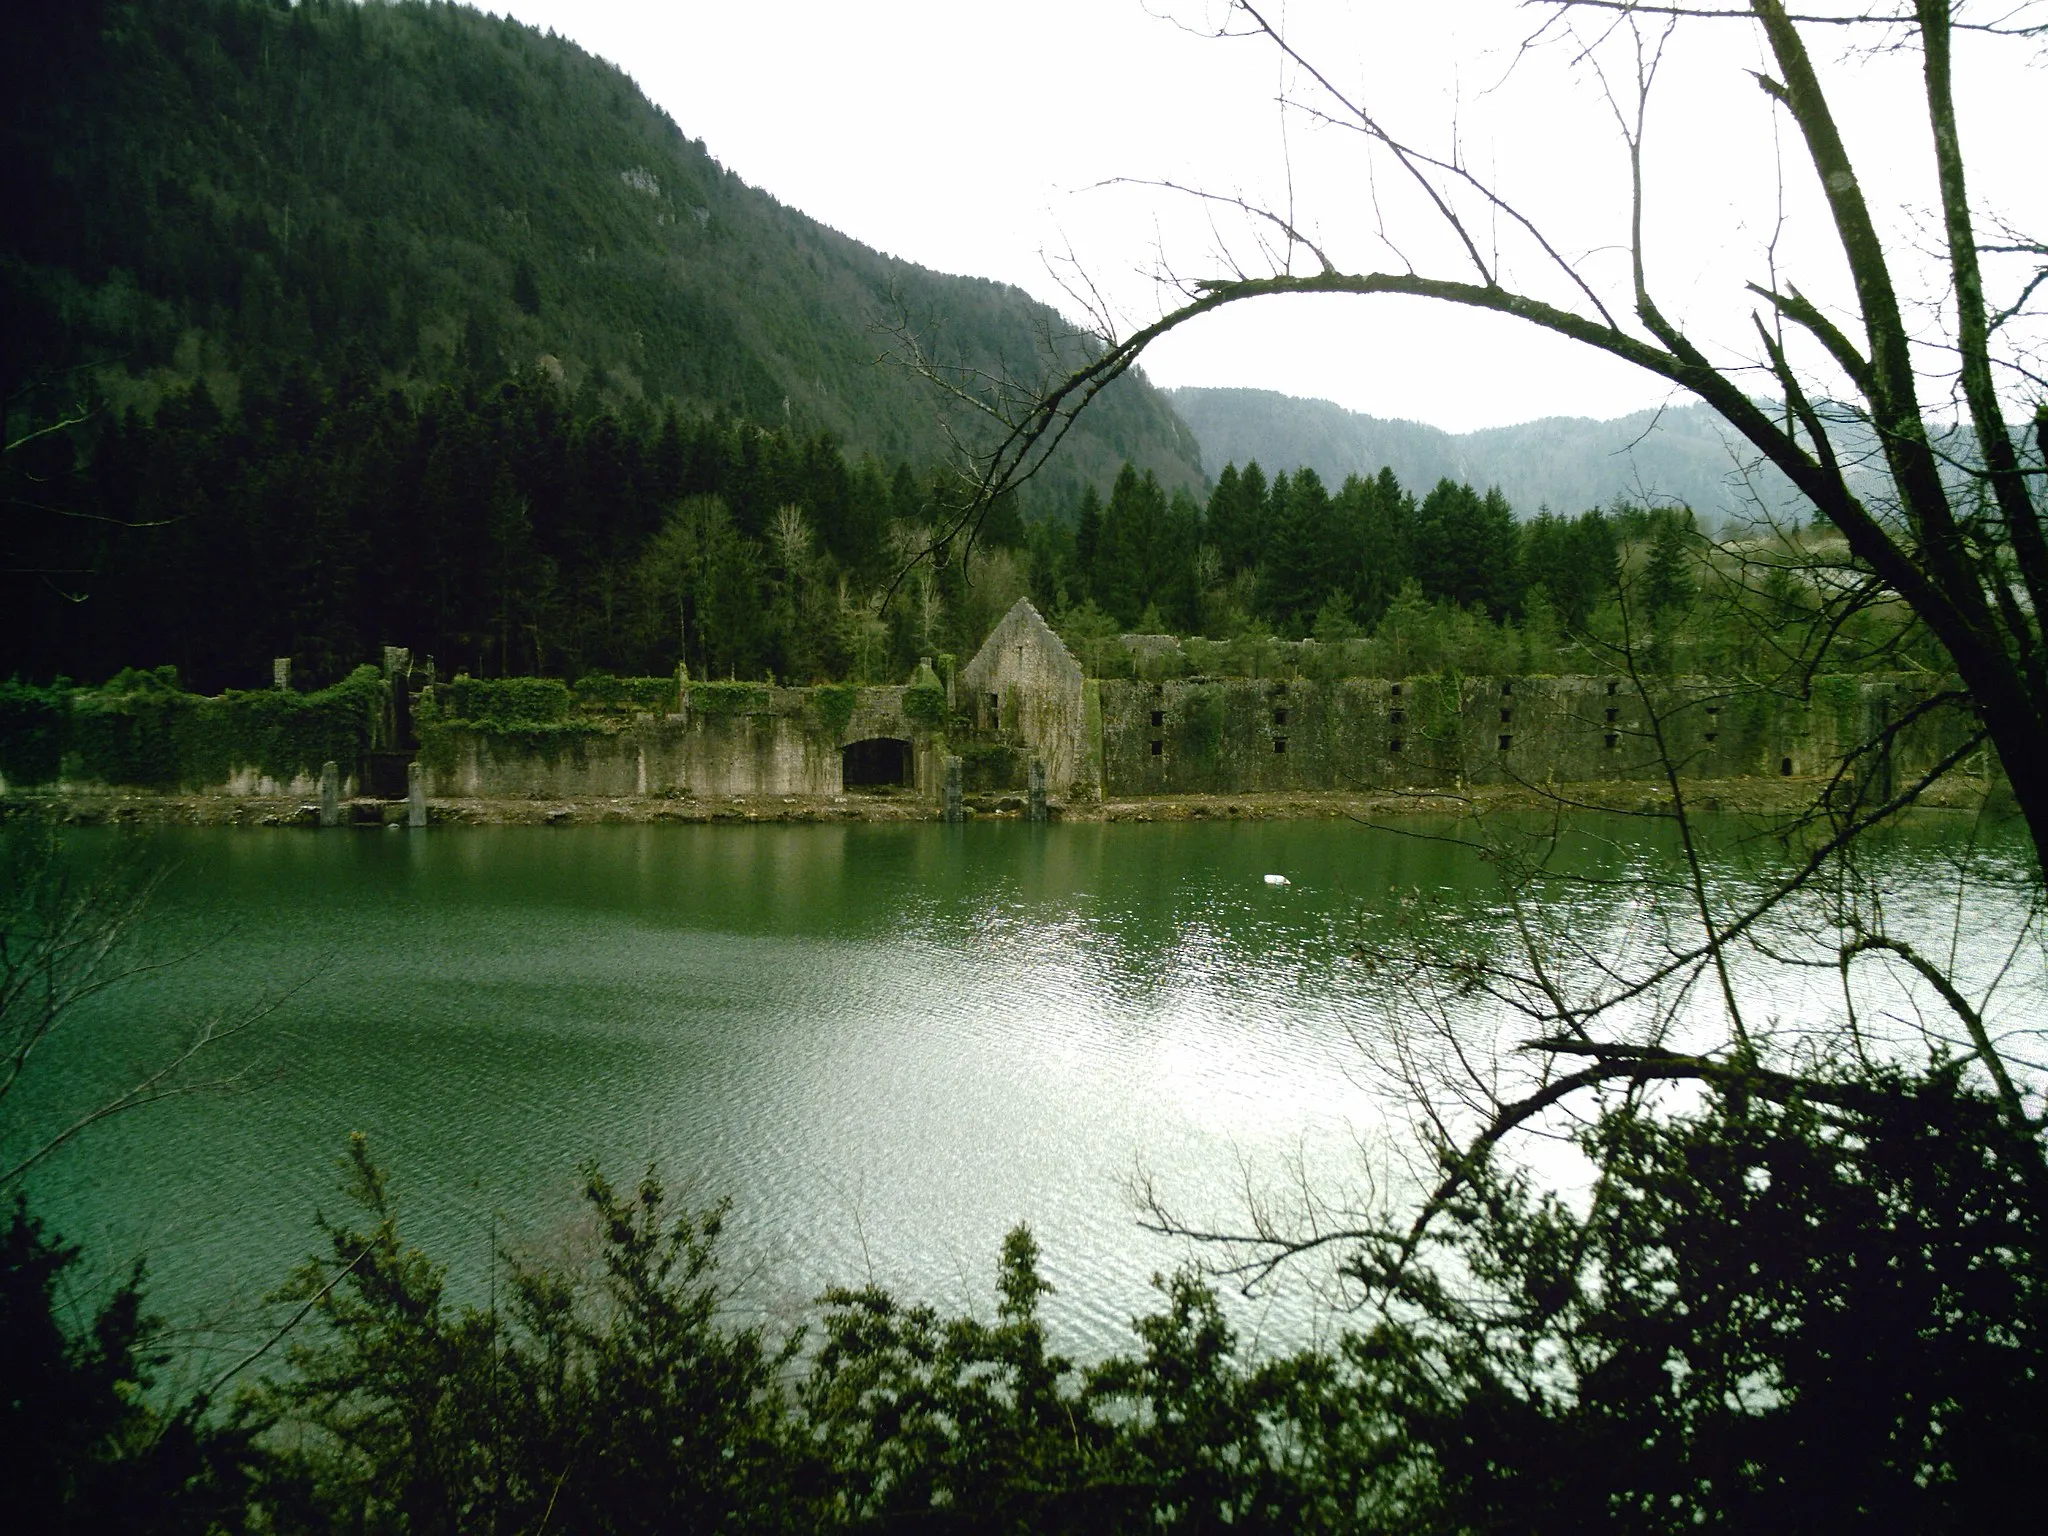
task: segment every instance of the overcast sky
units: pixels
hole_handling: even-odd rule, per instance
[[[1259,258],[1244,229],[1177,193],[1104,183],[1120,177],[1173,182],[1295,210],[1341,267],[1459,275],[1425,208],[1361,156],[1359,136],[1280,108],[1312,87],[1264,41],[1206,36],[1226,10],[1219,0],[749,0],[510,0],[509,12],[619,64],[682,128],[743,179],[862,242],[929,267],[1005,280],[1076,314],[1058,279],[1067,252],[1129,323],[1158,313],[1160,263],[1193,277]],[[1394,129],[1494,176],[1554,232],[1560,249],[1610,286],[1626,282],[1627,168],[1600,80],[1565,38],[1522,56],[1536,13],[1507,1],[1274,0],[1271,12],[1330,78]],[[1156,383],[1265,387],[1460,430],[1557,414],[1611,416],[1668,398],[1659,381],[1515,322],[1411,300],[1318,298],[1259,303],[1200,321],[1156,344],[1144,364]],[[1652,284],[1665,308],[1728,356],[1752,354],[1743,281],[1767,276],[1773,233],[1780,274],[1812,295],[1842,294],[1842,271],[1789,142],[1781,189],[1772,110],[1747,73],[1761,62],[1748,26],[1696,22],[1667,45],[1657,78],[1646,153]],[[1842,56],[1840,29],[1818,29],[1815,45],[1872,202],[1903,238],[1933,203],[1916,59]],[[1961,43],[1963,131],[1979,196],[2042,234],[2048,182],[2038,169],[2048,91],[2038,50]],[[1554,292],[1554,281],[1495,224],[1511,277]],[[1613,85],[1635,55],[1611,39],[1596,57]]]

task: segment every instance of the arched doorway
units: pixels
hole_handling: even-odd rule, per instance
[[[842,749],[842,783],[847,790],[904,787],[913,786],[913,762],[911,742],[896,738],[871,738],[850,743]]]

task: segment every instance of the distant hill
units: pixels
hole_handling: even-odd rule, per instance
[[[1707,406],[1696,404],[1639,412],[1609,421],[1560,416],[1458,435],[1412,421],[1382,419],[1345,410],[1334,403],[1251,389],[1180,388],[1165,392],[1200,443],[1205,464],[1213,476],[1225,463],[1256,460],[1269,471],[1310,465],[1334,488],[1349,474],[1371,475],[1384,465],[1418,493],[1444,477],[1482,487],[1498,485],[1521,517],[1533,516],[1543,505],[1566,514],[1608,504],[1616,495],[1689,506],[1711,521],[1754,510],[1756,496],[1773,509],[1811,516],[1783,476],[1768,466],[1744,479],[1736,469],[1755,458],[1730,451],[1731,432]]]
[[[0,73],[9,100],[0,139],[0,323],[6,400],[75,395],[83,370],[115,404],[151,406],[162,390],[201,378],[227,403],[249,373],[371,371],[398,387],[498,378],[537,369],[610,402],[667,401],[803,431],[830,430],[854,452],[930,463],[945,450],[930,391],[902,370],[875,364],[888,343],[876,325],[904,312],[945,356],[981,369],[1033,373],[1034,337],[1059,318],[1016,288],[927,270],[871,250],[743,183],[644,97],[620,70],[562,39],[460,6],[312,0],[28,0]],[[1200,486],[1198,450],[1159,393],[1136,377],[1116,385],[1076,428],[1039,493],[1051,504],[1087,481],[1106,485],[1126,457],[1173,485]]]

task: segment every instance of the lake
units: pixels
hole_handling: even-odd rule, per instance
[[[689,1201],[734,1198],[726,1262],[748,1308],[793,1319],[825,1285],[876,1280],[909,1295],[986,1311],[1001,1234],[1028,1221],[1045,1249],[1055,1346],[1085,1358],[1115,1349],[1183,1250],[1139,1228],[1132,1184],[1146,1170],[1184,1211],[1226,1220],[1297,1163],[1330,1189],[1376,1159],[1384,1111],[1360,1068],[1361,1048],[1385,1030],[1377,994],[1350,953],[1360,918],[1402,892],[1488,894],[1489,872],[1420,821],[1394,832],[1337,822],[502,828],[376,833],[192,829],[68,834],[69,854],[86,868],[131,845],[166,872],[139,952],[172,963],[112,993],[41,1063],[15,1123],[51,1125],[134,1073],[201,1016],[294,988],[275,1014],[223,1054],[256,1067],[235,1092],[176,1099],[92,1128],[35,1176],[35,1207],[105,1272],[146,1253],[154,1299],[200,1358],[260,1335],[263,1294],[316,1245],[315,1208],[340,1215],[335,1160],[358,1129],[390,1172],[404,1230],[477,1299],[491,1284],[493,1245],[548,1254],[573,1240],[578,1168],[591,1159],[623,1183],[652,1161]],[[1637,821],[1591,822],[1575,866],[1611,878],[1619,910],[1636,875],[1671,868]],[[1888,850],[1901,903],[1921,892],[1939,913],[1951,817]],[[1293,1344],[1327,1316],[1304,1283],[1234,1313],[1248,1333]]]

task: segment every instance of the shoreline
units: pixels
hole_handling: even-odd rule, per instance
[[[1154,822],[1319,820],[1461,815],[1473,811],[1541,810],[1561,806],[1590,812],[1669,813],[1673,801],[1668,785],[1638,780],[1544,785],[1480,785],[1453,792],[1425,789],[1140,797],[1050,805],[1054,822]],[[471,798],[428,801],[430,827],[645,825],[869,824],[937,822],[940,807],[923,796],[853,793],[837,796]],[[0,797],[0,822],[40,821],[69,826],[170,826],[318,828],[318,807],[299,798],[138,793],[12,793]],[[1780,815],[1811,808],[1827,786],[1818,777],[1689,781],[1683,788],[1691,808],[1709,814]],[[1922,796],[1919,807],[1971,814],[2010,796],[2005,787],[1958,780]],[[361,799],[342,802],[340,831],[405,827],[407,802]],[[969,820],[1022,820],[1025,806],[1022,795],[967,796]]]

